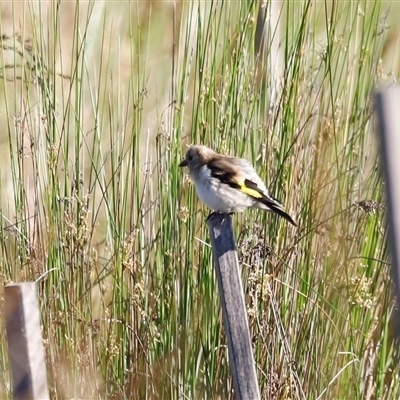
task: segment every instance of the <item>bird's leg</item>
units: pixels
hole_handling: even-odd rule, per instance
[[[218,212],[212,211],[208,216],[206,219],[206,223],[207,222],[219,213],[216,213]]]
[[[222,215],[223,216],[236,214],[233,212],[223,213],[215,211],[212,211],[208,216],[206,220],[207,221],[208,221],[214,217],[219,215],[220,216]]]

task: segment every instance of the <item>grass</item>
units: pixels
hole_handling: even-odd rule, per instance
[[[198,202],[187,176],[177,167],[188,143],[203,143],[219,151],[250,158],[276,198],[281,199],[300,224],[296,229],[276,216],[254,211],[235,216],[234,221],[260,389],[264,399],[392,399],[400,396],[392,328],[395,309],[390,281],[384,217],[383,183],[380,176],[371,96],[377,85],[393,83],[399,72],[399,46],[395,20],[399,5],[386,2],[310,2],[305,0],[274,5],[272,18],[279,20],[279,29],[263,32],[257,24],[258,4],[250,2],[156,2],[18,3],[1,7],[12,23],[2,20],[1,121],[1,217],[0,276],[5,283],[37,279],[51,398],[233,399],[228,359],[205,219],[208,210]],[[4,329],[2,333],[0,390],[3,398],[12,398]]]

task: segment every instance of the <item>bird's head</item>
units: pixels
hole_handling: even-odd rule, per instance
[[[188,167],[190,172],[194,172],[207,163],[216,153],[211,149],[205,146],[199,145],[190,146],[185,155],[185,157],[179,165],[179,167]]]

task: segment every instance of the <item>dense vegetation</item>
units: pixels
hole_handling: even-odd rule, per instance
[[[274,195],[300,223],[297,229],[276,216],[253,210],[233,217],[262,399],[395,399],[400,397],[399,370],[394,354],[391,326],[394,307],[387,254],[382,180],[380,176],[372,96],[379,84],[391,84],[399,75],[399,30],[392,26],[400,7],[379,1],[288,1],[261,8],[258,2],[29,2],[1,4],[3,54],[0,104],[1,132],[1,241],[0,274],[3,283],[37,279],[52,398],[133,399],[233,399],[227,353],[205,219],[209,211],[198,202],[189,179],[178,166],[187,144],[202,143],[224,153],[250,158]],[[5,334],[2,330],[0,390],[5,398],[11,398]],[[273,28],[260,24],[264,10]]]

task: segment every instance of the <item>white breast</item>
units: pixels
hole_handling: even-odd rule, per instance
[[[202,166],[198,178],[195,183],[196,191],[199,199],[214,211],[223,213],[234,212],[242,212],[246,208],[251,206],[255,203],[250,197],[236,189],[229,186],[229,185],[222,183],[216,178],[212,177],[209,169],[205,166]]]

